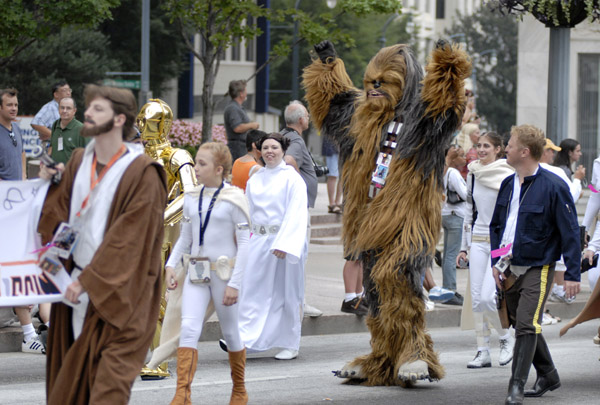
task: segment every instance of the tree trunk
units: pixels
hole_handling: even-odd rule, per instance
[[[212,141],[212,127],[214,106],[213,95],[214,84],[216,72],[214,72],[212,66],[204,66],[204,79],[202,95],[201,97],[202,101],[202,120],[203,124],[202,131],[202,143],[208,142]]]

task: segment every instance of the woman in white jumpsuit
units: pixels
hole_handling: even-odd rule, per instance
[[[210,281],[200,283],[195,276],[197,267],[193,259],[184,261],[183,271],[187,271],[182,294],[182,316],[180,340],[177,352],[177,389],[172,404],[191,403],[191,386],[197,363],[197,344],[201,334],[204,318],[209,302],[213,300],[223,335],[227,339],[233,385],[230,404],[246,404],[248,399],[244,382],[246,351],[239,333],[238,322],[238,292],[241,286],[246,260],[249,235],[249,220],[247,203],[241,189],[228,185],[223,180],[232,168],[231,155],[227,146],[221,143],[206,143],[200,147],[196,156],[195,170],[199,185],[191,192],[184,196],[183,220],[180,236],[166,265],[166,281],[169,289],[176,288],[174,268],[185,255],[195,258],[207,258],[201,262],[207,266]]]
[[[489,225],[495,207],[497,195],[502,181],[515,171],[507,164],[505,159],[498,159],[502,156],[503,146],[502,139],[497,133],[489,132],[480,136],[477,146],[478,160],[471,162],[468,166],[469,171],[467,177],[467,201],[464,218],[461,251],[457,258],[457,263],[461,259],[466,259],[469,246],[469,269],[470,291],[475,330],[477,339],[477,352],[475,358],[467,364],[468,368],[491,367],[491,359],[489,351],[490,326],[496,329],[499,336],[500,348],[499,362],[501,366],[508,364],[512,359],[514,340],[508,329],[502,329],[496,306],[496,287],[491,266],[490,238]]]
[[[250,178],[247,184],[246,193],[249,203],[252,227],[248,251],[248,263],[244,273],[243,286],[240,298],[239,323],[241,336],[249,351],[264,351],[273,348],[284,349],[274,357],[284,360],[297,358],[299,348],[303,313],[304,279],[304,257],[307,240],[307,190],[306,185],[296,170],[282,160],[289,141],[280,134],[274,133],[262,138],[257,146],[266,165]]]

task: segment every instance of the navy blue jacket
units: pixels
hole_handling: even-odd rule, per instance
[[[580,281],[580,272],[581,250],[576,210],[570,191],[564,181],[554,174],[538,166],[537,174],[525,178],[521,186],[520,205],[512,250],[511,264],[522,266],[542,266],[556,262],[563,255],[566,267],[565,280],[572,281]],[[495,209],[490,224],[491,250],[499,248],[505,228],[513,191],[515,176],[511,175],[502,182],[497,198]],[[493,258],[492,265],[496,263],[499,258]]]

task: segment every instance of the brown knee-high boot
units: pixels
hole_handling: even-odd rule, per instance
[[[246,352],[245,347],[243,350],[235,352],[228,351],[232,379],[233,383],[232,392],[230,400],[230,405],[245,405],[248,401],[248,396],[245,387],[245,374]]]
[[[198,354],[197,356],[197,349],[184,347],[177,348],[177,386],[175,395],[170,405],[187,405],[191,404],[191,384],[196,371]]]

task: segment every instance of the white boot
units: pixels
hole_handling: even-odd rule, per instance
[[[489,350],[479,350],[476,355],[474,359],[467,364],[467,368],[484,368],[491,367],[491,358],[489,352]]]
[[[513,351],[515,340],[512,335],[505,339],[499,339],[500,349],[499,362],[500,366],[504,366],[511,362],[513,355]]]

